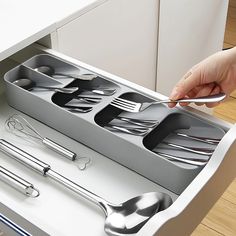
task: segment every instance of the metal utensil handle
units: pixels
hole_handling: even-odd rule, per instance
[[[18,148],[4,140],[0,139],[0,149],[13,158],[18,161],[45,176],[48,176],[55,180],[66,187],[82,196],[87,199],[97,204],[103,210],[106,215],[109,203],[105,200],[93,193],[75,183],[69,179],[52,170],[51,169],[50,165],[43,162],[39,160],[35,157]]]
[[[38,84],[36,88],[41,88],[43,89],[55,91],[65,93],[72,93],[78,90],[78,89],[77,87],[63,88],[58,87],[54,87],[40,86]]]
[[[215,144],[215,145],[219,143],[221,139],[213,138],[204,137],[191,135],[183,133],[178,132],[174,132],[175,134],[179,136],[188,138],[194,140],[210,144]]]
[[[119,131],[130,134],[135,135],[143,135],[147,133],[148,131],[148,129],[146,128],[130,128],[114,125],[105,125],[107,126],[103,126],[107,129],[111,131]]]
[[[51,169],[47,171],[46,176],[50,177],[57,182],[61,184],[67,188],[78,194],[88,200],[94,203],[100,207],[104,212],[106,214],[107,214],[106,210],[108,205],[112,205],[99,196],[93,193],[88,190],[77,184],[71,180]]]
[[[194,98],[184,98],[176,100],[167,99],[165,100],[156,101],[151,103],[152,104],[169,103],[176,103],[183,102],[192,103],[190,102],[199,103],[213,103],[222,101],[225,97],[226,99],[226,94],[224,93],[218,93],[220,94],[206,96]]]
[[[189,159],[181,157],[180,157],[173,155],[160,152],[155,152],[162,157],[172,160],[178,161],[184,163],[197,166],[203,166],[207,164],[207,160],[203,160],[197,159],[194,160],[194,158]]]
[[[163,140],[163,143],[169,146],[179,149],[190,152],[198,154],[203,155],[209,156],[213,154],[214,150],[215,149],[201,148],[189,147],[185,146],[172,143],[164,142]]]
[[[144,127],[148,127],[152,128],[153,127],[159,123],[157,120],[152,120],[142,119],[138,119],[126,117],[118,116],[119,117],[115,117],[115,119],[119,119],[119,120],[123,121],[139,126]]]
[[[207,96],[195,98],[191,98],[181,99],[173,101],[171,102],[191,102],[208,103],[212,103],[222,101],[226,96],[226,94],[224,93],[219,93],[219,94]]]
[[[38,159],[29,154],[18,148],[12,144],[6,141],[7,140],[0,139],[0,150],[12,157],[16,160],[36,171],[42,174],[43,175],[51,168],[50,165],[49,165]]]
[[[89,74],[85,75],[87,74],[80,74],[82,75],[74,74],[70,74],[62,73],[56,72],[58,73],[54,73],[53,76],[56,76],[69,77],[76,79],[87,80],[91,80],[97,77],[97,75]]]
[[[44,139],[43,137],[42,143],[44,144],[51,149],[64,156],[73,161],[74,161],[76,157],[76,153],[75,153],[55,142],[45,137]]]
[[[31,197],[38,197],[40,194],[39,190],[35,188],[34,188],[33,184],[32,184],[24,179],[13,173],[1,166],[0,167],[0,179],[11,186],[19,191],[24,194]]]

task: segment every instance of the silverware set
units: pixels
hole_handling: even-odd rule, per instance
[[[53,86],[43,85],[42,83],[36,82],[32,79],[24,76],[19,78],[11,83],[15,85],[29,91],[35,90],[42,91],[51,91],[67,94],[69,98],[71,96],[72,100],[67,104],[65,104],[64,108],[71,112],[78,113],[85,113],[89,112],[93,109],[93,105],[95,105],[101,102],[103,96],[112,96],[116,92],[116,88],[112,88],[102,87],[94,88],[91,86],[81,88],[80,86],[70,87]],[[80,74],[78,69],[78,73],[56,72],[52,66],[46,65],[42,65],[35,68],[34,69],[36,72],[44,74],[56,79],[65,78],[72,78],[76,80],[87,81],[91,81],[99,76],[92,74]],[[84,104],[88,104],[92,106],[83,106]],[[78,91],[80,94],[78,95]],[[69,103],[74,103],[72,104]]]
[[[212,148],[204,147],[196,147],[177,144],[171,142],[163,141],[161,143],[173,149],[200,155],[204,156],[207,158],[189,157],[182,157],[170,154],[171,153],[165,153],[159,150],[152,150],[160,156],[169,160],[176,161],[192,165],[201,166],[205,165],[208,161],[210,156],[214,153],[214,146]],[[160,123],[156,120],[140,119],[121,116],[117,116],[114,120],[124,121],[124,124],[119,123],[118,125],[114,123],[106,125],[103,127],[113,132],[119,132],[126,133],[131,135],[142,136],[146,135],[150,130]],[[204,143],[212,145],[216,145],[220,142],[220,139],[216,138],[203,137],[199,136],[195,136],[178,131],[173,131],[172,134],[186,139]],[[134,125],[134,127],[128,126],[126,125],[129,124]]]
[[[121,123],[108,123],[103,127],[111,131],[117,132],[121,132],[126,133],[131,135],[142,136],[143,136],[148,133],[149,129],[154,127],[158,124],[158,120],[142,119],[133,118],[122,116],[118,116],[113,119],[115,120],[122,121],[122,125]]]
[[[160,151],[160,148],[156,149],[157,147],[153,149],[153,153],[154,152],[160,156],[167,159],[171,161],[175,161],[198,166],[202,166],[206,165],[209,160],[215,149],[215,145],[217,145],[220,141],[220,139],[216,139],[198,136],[193,136],[188,134],[177,132],[173,132],[173,134],[174,134],[181,137],[198,142],[206,143],[212,145],[212,147],[198,147],[183,145],[165,141],[162,141],[161,144],[163,144],[167,147],[169,147],[174,150],[178,150],[182,152],[188,152],[193,154],[197,156],[192,156],[188,157],[182,156],[177,156],[169,153],[165,153],[162,151]],[[202,156],[203,157],[198,159],[198,155]]]
[[[67,94],[67,96],[71,97],[71,100],[62,106],[70,112],[77,113],[86,113],[93,110],[93,106],[101,102],[102,98],[97,96],[112,96],[116,91],[116,89],[104,88],[92,89],[94,88],[81,89],[82,94],[77,95],[73,93],[79,90],[79,87],[61,88],[45,86],[39,86],[33,81],[27,78],[22,78],[12,82],[16,85],[25,89],[30,90],[37,88],[51,90]],[[133,113],[141,112],[153,105],[157,104],[175,102],[177,103],[182,102],[196,102],[205,103],[218,102],[222,100],[227,96],[223,93],[219,94],[195,98],[186,98],[173,101],[169,99],[151,102],[143,102],[141,103],[132,101],[118,97],[113,99],[110,104],[111,105],[122,110]],[[144,136],[159,123],[157,120],[132,118],[123,116],[116,116],[113,121],[103,126],[108,130],[114,132],[120,132],[137,136]],[[75,154],[47,138],[42,137],[33,127],[28,124],[25,126],[35,133],[32,135],[27,135],[40,140],[45,145],[66,156],[73,161]],[[204,156],[210,156],[214,153],[214,148],[205,148],[191,147],[164,141],[162,143],[171,148]],[[75,76],[74,74],[56,73],[50,66],[42,66],[35,69],[36,71],[52,76],[59,76],[68,77],[76,79],[84,79],[91,80],[96,78],[96,75],[88,75],[83,78],[83,75]],[[190,160],[190,158],[180,157],[158,151],[157,154],[167,159],[179,161],[190,164],[201,165],[206,164],[206,160]],[[200,137],[187,134],[180,132],[174,132],[175,135],[192,140],[209,144],[216,145],[221,140],[205,137]],[[9,128],[17,130],[25,134],[22,124],[15,125],[18,123],[27,123],[20,117],[16,118],[12,117],[7,122]],[[89,104],[90,106],[82,106],[79,104]],[[89,95],[91,92],[92,96]]]

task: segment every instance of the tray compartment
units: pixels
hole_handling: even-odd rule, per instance
[[[41,54],[35,56],[23,63],[24,65],[29,67],[33,69],[35,69],[41,66],[47,66],[51,67],[54,71],[54,73],[61,73],[76,74],[80,74],[84,72],[79,69],[79,68],[75,66],[65,62],[53,56],[46,54]],[[57,78],[66,78],[62,76],[61,76],[57,76]],[[39,72],[38,72],[40,74],[44,74]]]
[[[100,87],[105,88],[114,88],[118,89],[119,87],[118,85],[113,82],[109,81],[108,79],[102,78],[97,74],[91,71],[81,67],[76,66],[63,60],[51,55],[47,54],[42,54],[34,56],[22,64],[34,70],[41,66],[48,66],[54,70],[54,75],[52,75],[54,79],[60,81],[60,80],[67,84],[71,81],[73,83],[69,86],[77,86],[81,89],[79,93],[85,92],[86,89],[94,88],[95,89]],[[67,76],[60,76],[55,75],[58,73],[73,74],[77,75],[88,74],[96,75],[97,77],[91,80],[75,79],[71,77]],[[45,75],[44,74],[40,72],[36,72],[43,75]]]
[[[11,84],[12,83],[17,80],[23,78],[28,78],[33,81],[38,85],[49,86],[54,86],[63,87],[63,84],[56,80],[45,75],[41,75],[36,72],[30,68],[23,65],[19,65],[21,66],[16,67],[16,69],[12,71],[10,77],[9,75],[8,80]],[[17,86],[16,84],[15,86]]]
[[[181,157],[188,158],[188,157],[202,159],[207,160],[212,156],[210,155],[207,156],[202,154],[191,153],[187,151],[174,148],[167,145],[164,142],[177,144],[183,146],[197,148],[203,148],[211,150],[215,149],[217,144],[210,144],[206,143],[186,137],[181,137],[175,134],[177,132],[200,137],[215,138],[221,139],[224,136],[225,132],[221,129],[203,122],[193,117],[185,115],[178,113],[173,113],[168,116],[153,130],[143,139],[143,143],[146,148],[155,153],[160,152]]]
[[[62,107],[73,100],[74,98],[75,102],[74,101],[75,105],[74,107],[79,106],[95,106],[102,102],[106,102],[106,100],[110,100],[109,96],[105,96],[93,93],[89,90],[96,89],[106,89],[106,88],[110,89],[114,89],[118,91],[120,90],[119,86],[115,84],[100,77],[98,77],[90,81],[76,79],[69,83],[66,87],[79,87],[79,90],[75,92],[71,95],[60,93],[55,93],[52,97],[52,102]],[[95,104],[82,103],[78,101],[76,103],[76,97],[81,95],[86,97],[87,96],[101,99],[99,103]]]

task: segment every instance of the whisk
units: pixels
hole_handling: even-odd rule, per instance
[[[73,161],[76,159],[76,153],[73,152],[64,147],[57,143],[46,137],[43,137],[26,119],[20,115],[16,114],[12,115],[6,120],[5,125],[6,128],[13,133],[18,136],[26,138],[30,138],[38,140],[40,140],[44,145],[60,154]]]

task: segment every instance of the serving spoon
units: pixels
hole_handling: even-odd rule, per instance
[[[70,94],[75,92],[78,91],[79,88],[78,87],[62,88],[58,87],[42,86],[37,85],[34,81],[28,78],[20,78],[20,79],[13,81],[13,85],[14,84],[20,87],[30,91],[31,90],[35,88],[38,88],[58,92]]]
[[[17,147],[6,141],[0,138],[0,150],[7,154],[11,157],[44,176],[50,177],[54,180],[65,186],[67,188],[89,200],[99,206],[103,211],[105,215],[105,221],[104,230],[107,234],[111,236],[134,235],[141,229],[148,220],[158,212],[167,208],[172,204],[172,199],[168,194],[159,192],[155,192],[145,193],[139,196],[130,199],[120,204],[113,204],[105,200],[97,195],[82,187],[77,184],[69,179],[58,173],[52,170],[50,165],[38,159]]]
[[[83,75],[62,73],[56,72],[55,71],[53,67],[46,65],[42,65],[44,66],[40,66],[36,68],[35,67],[35,71],[45,74],[49,76],[57,76],[70,77],[75,79],[90,80],[91,80],[97,77],[97,75],[91,74],[83,74]]]

